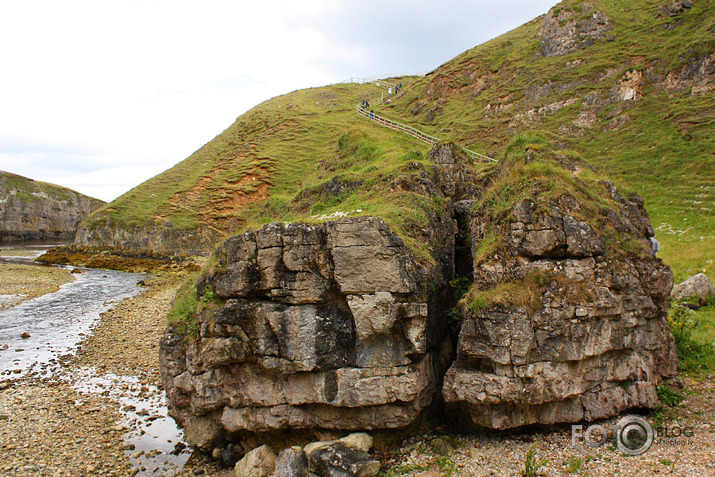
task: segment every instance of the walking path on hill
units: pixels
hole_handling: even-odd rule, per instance
[[[425,133],[413,127],[382,117],[365,107],[364,104],[356,104],[356,112],[361,116],[383,126],[409,135],[428,144],[433,145],[441,141],[440,139]],[[397,91],[397,85],[380,79],[375,80],[364,78],[351,78],[349,82],[361,84],[372,84],[393,91]],[[484,161],[497,162],[496,160],[485,155],[463,148],[464,151],[473,159],[479,161]],[[380,97],[373,100],[370,106],[376,106],[384,103],[384,92]]]

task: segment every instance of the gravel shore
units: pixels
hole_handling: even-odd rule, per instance
[[[525,456],[533,444],[536,449],[535,461],[547,460],[540,470],[547,476],[587,475],[592,476],[632,476],[655,475],[692,476],[715,476],[715,375],[699,381],[686,380],[685,399],[681,404],[663,411],[666,420],[655,429],[656,435],[651,448],[640,456],[625,455],[609,442],[599,448],[588,447],[580,437],[573,446],[571,426],[547,431],[526,431],[502,433],[491,432],[480,435],[465,435],[435,433],[408,438],[398,447],[382,453],[381,459],[392,472],[389,476],[424,477],[451,476],[516,476],[524,469]],[[618,419],[597,423],[606,427],[615,425]],[[657,437],[658,433],[668,432],[669,437]],[[652,424],[654,415],[645,417]],[[682,436],[685,431],[692,437]],[[587,423],[581,431],[586,432]]]
[[[31,375],[19,380],[0,382],[0,475],[27,476],[94,476],[172,475],[186,476],[201,475],[230,475],[199,456],[191,456],[180,441],[181,433],[176,430],[171,419],[166,417],[158,370],[158,340],[164,329],[167,310],[181,280],[179,275],[150,280],[138,296],[121,302],[102,315],[92,334],[83,341],[77,355],[63,357],[53,371],[53,379],[39,379]],[[42,271],[50,292],[52,280],[45,274],[49,270],[61,270],[42,267]],[[31,271],[39,267],[12,265],[23,272]],[[8,276],[8,282],[24,279],[25,275]],[[189,462],[180,470],[187,458]]]
[[[30,376],[14,382],[0,382],[0,475],[27,476],[66,476],[199,475],[227,477],[233,474],[196,455],[189,457],[171,421],[162,410],[162,396],[158,365],[158,340],[164,329],[166,314],[181,278],[171,275],[150,280],[139,295],[119,303],[105,313],[76,355],[61,359],[52,379],[39,380]],[[692,430],[692,437],[657,438],[650,450],[639,456],[626,456],[608,443],[596,450],[579,441],[573,446],[570,426],[544,431],[525,431],[504,433],[458,434],[438,430],[429,434],[413,436],[377,452],[387,476],[431,477],[442,476],[497,476],[518,475],[523,468],[527,452],[535,442],[537,460],[548,459],[541,469],[545,475],[633,476],[642,475],[715,476],[715,375],[696,380],[685,378],[685,401],[674,407],[666,407],[661,411],[662,427]],[[46,281],[50,289],[69,276],[68,271]],[[9,284],[22,275],[6,275]]]

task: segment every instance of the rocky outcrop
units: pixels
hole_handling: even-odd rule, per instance
[[[195,314],[194,336],[170,327],[161,342],[160,363],[171,414],[185,428],[188,441],[198,449],[286,429],[340,430],[395,429],[410,426],[441,397],[460,422],[497,429],[605,418],[631,407],[655,407],[657,384],[678,374],[674,341],[665,322],[672,279],[669,269],[649,251],[652,230],[640,197],[623,198],[609,182],[586,184],[578,177],[578,169],[563,158],[539,164],[542,148],[530,146],[526,162],[533,172],[522,177],[523,166],[503,163],[492,172],[489,185],[476,176],[457,147],[447,142],[431,152],[433,171],[414,163],[413,175],[394,177],[393,187],[445,199],[450,214],[435,220],[430,231],[420,231],[431,246],[432,260],[418,260],[380,218],[368,217],[346,218],[318,225],[275,224],[228,239],[216,252],[216,265],[197,282],[198,301],[220,298]],[[473,279],[474,284],[459,305],[451,310],[457,285]],[[519,190],[541,181],[549,183],[547,195]],[[341,457],[325,454],[330,463]],[[552,177],[533,176],[535,170]],[[452,346],[458,334],[456,357]]]
[[[153,256],[178,256],[182,257],[191,256],[208,256],[214,248],[219,234],[212,230],[207,226],[200,226],[189,230],[176,229],[169,223],[147,227],[133,228],[113,225],[109,219],[107,224],[80,224],[76,234],[74,242],[75,246],[103,249],[110,248],[120,253],[149,254]]]
[[[648,252],[649,238],[653,233],[641,200],[636,197],[626,200],[610,184],[603,184],[620,210],[603,217],[605,223],[637,243],[629,245],[637,251],[624,252],[618,248],[626,244],[611,241],[595,228],[594,217],[585,217],[583,205],[565,195],[548,209],[529,200],[517,202],[504,222],[493,222],[476,210],[472,222],[473,245],[476,250],[482,241],[494,236],[503,238],[501,250],[475,264],[475,283],[473,292],[460,309],[464,319],[459,336],[456,359],[448,371],[443,388],[444,399],[454,413],[469,416],[474,425],[500,429],[536,424],[587,421],[613,416],[625,409],[637,407],[654,408],[657,403],[656,385],[663,380],[676,376],[678,371],[675,344],[666,322],[672,276],[667,266]]]
[[[607,39],[609,33],[613,28],[613,22],[602,12],[594,10],[591,4],[584,2],[574,9],[560,5],[551,9],[546,16],[539,33],[541,40],[540,46],[542,55],[548,57],[553,57],[568,54],[589,46],[600,40]]]
[[[100,206],[102,202],[66,188],[36,181],[0,170],[0,242],[36,239],[70,239],[74,237],[79,222],[90,214],[92,210]]]
[[[665,6],[661,7],[662,13],[668,16],[673,17],[680,15],[684,13],[689,10],[693,5],[693,0],[674,0],[669,4]]]
[[[314,225],[276,224],[228,239],[216,252],[219,262],[215,270],[204,277],[199,285],[200,292],[210,289],[225,302],[215,311],[198,316],[201,334],[193,339],[180,336],[171,328],[161,342],[160,361],[171,413],[186,429],[189,441],[196,447],[207,447],[216,438],[248,432],[258,433],[284,429],[389,429],[409,426],[435,398],[448,360],[450,347],[444,340],[445,307],[438,290],[446,288],[440,274],[417,263],[405,245],[379,218],[361,217]]]
[[[692,95],[704,94],[715,90],[715,54],[692,59],[678,71],[673,71],[668,74],[663,83],[668,90],[681,91],[690,89]]]

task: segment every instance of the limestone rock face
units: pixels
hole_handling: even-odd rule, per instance
[[[217,435],[290,429],[385,429],[407,427],[433,400],[451,348],[444,344],[444,307],[441,296],[419,285],[429,281],[440,284],[441,276],[417,264],[406,246],[379,218],[361,217],[314,225],[275,224],[228,239],[218,250],[219,263],[215,271],[202,279],[199,290],[209,287],[226,302],[212,313],[199,316],[200,335],[194,340],[177,336],[170,329],[162,341],[160,355],[162,372],[172,415],[187,429],[187,437],[197,434],[203,439],[189,442],[196,446],[208,448],[206,427],[213,428]],[[202,431],[195,433],[189,427],[197,427]]]
[[[622,211],[605,219],[642,245],[639,252],[618,253],[618,244],[608,243],[579,214],[580,207],[574,200],[564,197],[547,212],[528,201],[518,202],[506,221],[492,225],[475,211],[472,229],[475,250],[485,237],[486,231],[504,237],[505,250],[475,264],[475,285],[485,292],[483,302],[466,303],[461,310],[464,319],[459,336],[456,359],[445,377],[443,395],[452,412],[468,415],[476,426],[502,429],[534,424],[587,421],[609,417],[627,408],[640,407],[653,408],[657,403],[656,384],[677,374],[677,357],[674,341],[666,323],[672,275],[667,266],[648,252],[648,239],[653,233],[641,200],[636,197],[626,200],[609,184],[605,184]]]
[[[585,2],[580,5],[580,10],[569,10],[568,7],[559,9],[553,8],[547,15],[539,33],[541,40],[541,52],[544,56],[551,57],[564,55],[589,46],[599,40],[604,39],[613,27],[613,22],[602,12],[594,10],[593,6]]]
[[[133,228],[121,227],[108,223],[103,225],[86,226],[82,224],[78,228],[74,244],[83,247],[110,247],[120,251],[167,256],[190,256],[195,255],[208,256],[215,247],[216,233],[205,226],[187,230],[176,229],[169,223],[147,227]]]
[[[93,209],[100,206],[102,202],[68,189],[35,181],[13,174],[0,171],[0,242],[15,240],[73,238],[80,221],[89,215]]]

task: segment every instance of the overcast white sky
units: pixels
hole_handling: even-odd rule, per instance
[[[558,2],[554,0],[273,0],[62,0],[10,0],[0,2],[0,169],[65,186],[108,201],[179,162],[225,129],[242,113],[269,98],[298,89],[332,83],[352,77],[424,72],[436,67],[464,51],[516,27],[545,12]]]

